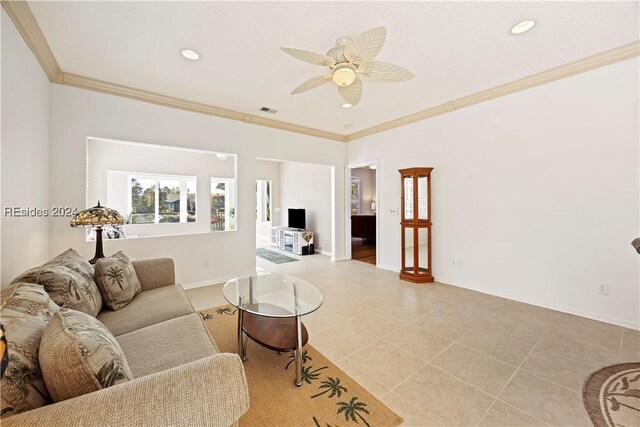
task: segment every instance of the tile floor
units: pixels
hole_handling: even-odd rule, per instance
[[[277,265],[258,258],[257,268],[294,275],[310,281],[323,292],[325,299],[323,307],[303,319],[310,333],[310,343],[402,417],[406,426],[456,425],[507,426],[592,426],[582,404],[581,390],[584,379],[600,367],[619,362],[640,360],[640,332],[620,327],[447,285],[416,285],[398,280],[397,274],[355,261],[332,263],[325,255],[300,257],[300,261]],[[225,304],[221,284],[187,290],[187,294],[197,310]]]

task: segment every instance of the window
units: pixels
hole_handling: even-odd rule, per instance
[[[360,178],[354,176],[351,180],[351,213],[355,215],[359,214],[360,210]]]
[[[235,180],[228,178],[214,178],[211,178],[211,200],[210,211],[211,231],[227,231],[236,229],[235,207]]]
[[[271,222],[271,181],[261,180],[256,180],[256,198],[257,202],[256,209],[256,220],[259,222]]]
[[[196,221],[196,190],[197,186],[196,177],[142,174],[128,175],[129,197],[128,224],[184,223]]]
[[[130,190],[129,194],[131,199],[128,222],[135,224],[155,223],[156,201],[155,195],[156,193],[156,181],[152,179],[148,179],[137,177],[130,177]]]

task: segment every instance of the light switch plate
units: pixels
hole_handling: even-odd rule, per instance
[[[390,208],[390,214],[393,215],[398,215],[398,212],[396,208],[392,208],[391,210]]]

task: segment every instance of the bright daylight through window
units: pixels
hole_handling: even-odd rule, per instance
[[[126,215],[126,223],[133,224],[174,223],[196,222],[196,195],[197,177],[150,175],[144,175],[130,175],[128,180],[129,206]]]

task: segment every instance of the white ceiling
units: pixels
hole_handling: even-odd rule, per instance
[[[63,71],[181,98],[342,134],[347,134],[461,97],[469,94],[635,41],[639,32],[639,2],[184,2],[30,2],[30,7]],[[417,76],[411,81],[390,84],[365,82],[362,103],[349,110],[341,109],[341,100],[333,83],[296,96],[288,95],[298,84],[314,76],[324,74],[326,69],[297,60],[279,50],[279,46],[296,47],[323,53],[332,47],[339,36],[353,36],[376,26],[387,27],[387,41],[377,59],[405,66]],[[519,36],[508,35],[510,26],[525,19],[535,19],[538,25],[531,31]],[[193,63],[181,57],[179,52],[184,47],[201,52],[201,60]],[[263,105],[279,110],[276,115],[257,111]]]

